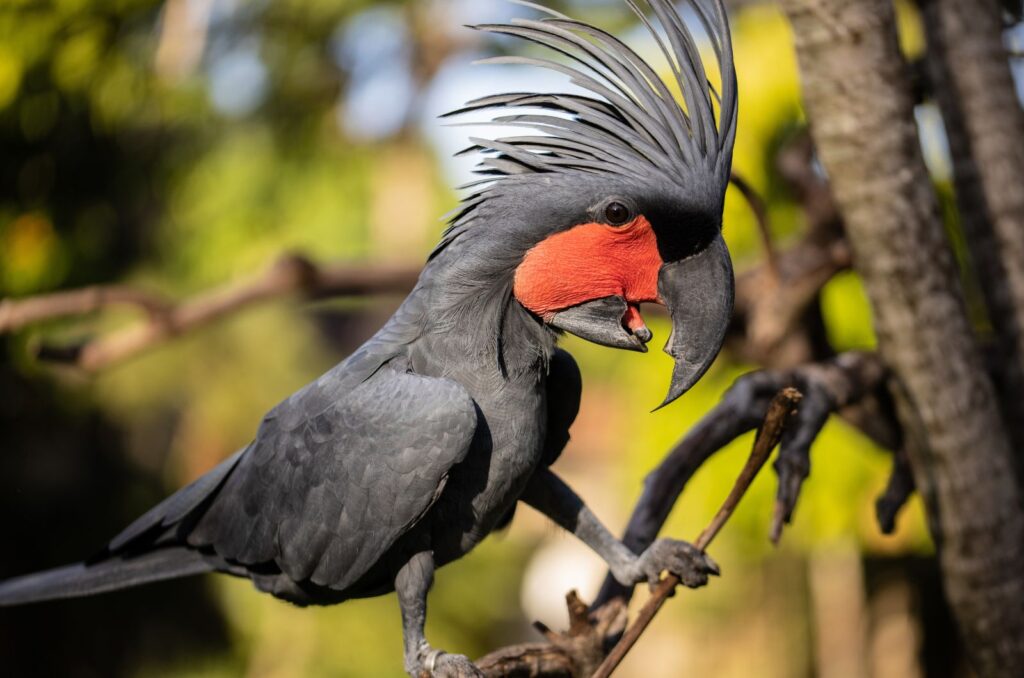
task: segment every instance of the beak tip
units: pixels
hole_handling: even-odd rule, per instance
[[[719,236],[712,244],[698,254],[663,265],[659,275],[659,294],[664,301],[672,321],[672,331],[664,349],[675,362],[667,398],[657,409],[661,409],[680,397],[698,382],[714,361],[722,346],[732,313],[735,299],[735,285],[731,261],[724,240]]]
[[[690,386],[673,382],[668,393],[662,403],[652,410],[652,413],[660,410],[666,407],[675,401],[689,390]]]
[[[651,412],[655,412],[669,405],[690,390],[704,374],[710,366],[711,361],[707,361],[707,364],[693,363],[677,358],[667,396],[663,402]]]

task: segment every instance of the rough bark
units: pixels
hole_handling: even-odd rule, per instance
[[[874,312],[880,352],[895,377],[895,392],[905,433],[916,438],[910,447],[916,483],[927,489],[946,591],[981,676],[1024,676],[1024,522],[1009,440],[1001,418],[992,381],[987,374],[969,322],[954,258],[941,225],[941,214],[918,146],[907,69],[899,50],[892,4],[887,0],[786,0],[783,5],[793,25],[808,117],[819,152],[844,217],[856,267],[864,279]]]
[[[922,0],[921,6],[928,43],[928,70],[934,96],[942,113],[954,162],[954,180],[961,225],[992,325],[1000,370],[993,375],[1004,411],[1004,418],[1020,459],[1024,457],[1024,193],[1019,186],[1024,175],[1024,113],[1019,104],[1002,37],[1002,13],[998,0],[977,0],[971,4],[957,0]]]

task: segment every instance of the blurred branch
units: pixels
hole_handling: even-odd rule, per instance
[[[804,365],[791,370],[777,371],[765,370],[742,375],[724,395],[720,403],[695,426],[645,479],[643,492],[629,521],[623,542],[638,554],[654,542],[687,483],[705,461],[736,438],[754,429],[765,417],[772,398],[783,388],[794,386],[804,393],[804,400],[790,431],[785,437],[780,457],[802,455],[821,428],[820,413],[823,408],[832,413],[856,404],[885,385],[886,371],[877,354],[853,352],[842,354],[824,363]],[[795,491],[786,491],[784,504],[790,513],[806,474],[801,465],[786,461],[778,465],[780,496],[784,488],[795,486]],[[607,577],[595,604],[599,605],[616,598],[629,599],[633,592]]]
[[[149,313],[146,319],[94,340],[67,347],[42,345],[37,353],[41,359],[72,364],[87,371],[96,371],[124,361],[186,333],[207,325],[262,302],[295,294],[313,298],[407,293],[413,286],[419,273],[418,267],[353,266],[342,263],[319,265],[302,256],[293,254],[282,257],[264,273],[250,279],[211,290],[177,304],[171,304],[160,297],[126,287],[100,287],[0,302],[0,333],[13,331],[32,323],[55,318],[86,314],[112,306],[128,304],[144,308]]]
[[[759,266],[738,275],[735,315],[730,335],[729,348],[743,359],[774,369],[789,369],[797,365],[824,360],[835,354],[825,336],[819,306],[820,292],[833,277],[851,266],[852,257],[843,235],[843,225],[826,179],[816,168],[813,144],[806,132],[797,135],[779,150],[775,164],[777,170],[803,208],[807,227],[799,241],[776,254],[775,272]]]
[[[315,264],[300,255],[286,255],[261,276],[207,292],[177,304],[161,296],[126,286],[93,287],[16,300],[0,300],[0,333],[13,332],[32,324],[59,318],[86,315],[117,305],[132,305],[147,311],[147,320],[82,344],[67,346],[42,345],[36,353],[40,359],[58,363],[69,363],[85,370],[96,371],[121,362],[151,348],[261,302],[295,293],[313,297],[353,296],[407,292],[414,285],[418,271],[411,267],[353,267],[347,263]],[[823,241],[810,237],[788,250],[776,252],[770,240],[766,211],[762,200],[742,177],[733,177],[734,183],[751,205],[764,234],[768,263],[741,274],[737,281],[737,299],[733,333],[744,336],[743,358],[778,367],[780,361],[771,359],[779,347],[815,303],[820,289],[838,272],[849,266],[849,253],[841,240]],[[803,353],[788,362],[802,362],[816,357]],[[817,196],[820,189],[808,188],[805,193]]]
[[[20,299],[0,299],[0,334],[13,332],[32,324],[65,317],[85,315],[113,306],[132,306],[140,308],[152,316],[166,315],[172,307],[171,302],[158,295],[125,286],[95,286],[87,288]]]
[[[779,150],[775,163],[775,167],[784,181],[795,194],[803,209],[808,223],[807,237],[817,242],[832,241],[843,234],[842,218],[831,191],[829,183],[817,164],[813,141],[805,129]]]
[[[773,241],[765,202],[747,180],[734,171],[730,176],[730,183],[736,187],[750,206],[755,216],[759,229],[765,253],[768,270],[777,281],[779,276],[778,257]]]
[[[214,3],[210,0],[168,0],[162,9],[154,66],[155,72],[166,81],[173,83],[180,82],[193,73],[200,61],[206,46],[210,21]]]
[[[895,523],[899,510],[906,504],[916,487],[912,472],[909,455],[905,447],[901,447],[894,452],[893,466],[888,483],[883,493],[876,501],[876,518],[883,534],[892,534],[895,529]]]
[[[765,365],[777,366],[797,363],[819,357],[809,346],[798,355],[788,357],[780,349],[784,341],[796,338],[795,330],[804,322],[808,310],[817,305],[821,290],[836,274],[850,267],[851,255],[844,241],[836,240],[827,244],[817,244],[808,239],[795,245],[778,255],[777,272],[773,275],[767,267],[757,267],[740,274],[737,279],[736,296],[736,325],[742,329],[742,350],[744,357]]]

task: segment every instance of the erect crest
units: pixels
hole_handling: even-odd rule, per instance
[[[468,186],[525,174],[576,171],[617,174],[639,179],[656,173],[683,186],[692,182],[716,182],[723,195],[728,181],[737,118],[737,88],[728,20],[721,0],[686,0],[710,40],[721,76],[721,95],[711,86],[695,40],[671,0],[647,0],[648,14],[635,0],[624,0],[645,26],[664,55],[684,102],[681,106],[655,69],[622,41],[603,30],[525,0],[511,0],[545,13],[543,20],[514,19],[508,24],[487,24],[474,27],[485,32],[514,36],[544,46],[564,57],[564,61],[522,56],[504,56],[485,59],[480,63],[533,65],[561,73],[588,93],[512,93],[489,96],[470,102],[447,116],[492,109],[510,112],[496,116],[490,123],[540,132],[491,140],[472,138],[475,145],[463,152],[481,152],[484,157],[476,172],[486,177]],[[456,221],[470,211],[479,194],[469,197]]]

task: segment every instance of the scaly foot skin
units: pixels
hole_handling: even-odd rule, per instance
[[[429,677],[434,678],[484,678],[484,674],[476,667],[467,656],[455,654],[450,654],[440,650],[431,649],[428,645],[420,654],[421,660],[420,666],[408,672],[415,678]]]
[[[633,585],[646,580],[652,589],[660,582],[662,573],[667,571],[679,577],[683,585],[692,588],[697,588],[707,584],[709,575],[719,576],[720,572],[717,564],[707,555],[688,542],[669,539],[660,539],[647,548],[630,566],[627,576],[629,581],[619,580],[628,585]]]

